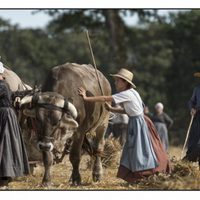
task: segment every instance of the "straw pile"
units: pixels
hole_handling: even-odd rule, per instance
[[[175,190],[194,189],[199,189],[200,187],[199,179],[200,177],[199,167],[198,167],[197,163],[185,162],[178,160],[173,159],[171,162],[172,166],[172,172],[169,174],[160,174],[151,176],[147,179],[142,181],[141,182],[140,184],[142,189],[146,189],[150,188],[160,190]]]
[[[115,139],[107,139],[105,143],[103,156],[102,157],[102,161],[103,167],[108,168],[108,167],[112,167],[116,166],[119,161],[119,155],[122,148],[119,142],[119,140]]]
[[[112,168],[119,164],[119,159],[120,153],[122,148],[119,142],[119,140],[112,138],[105,140],[104,152],[101,156],[102,162],[103,167],[106,168]],[[93,164],[94,160],[92,157],[87,161],[87,165],[89,169],[92,169]]]

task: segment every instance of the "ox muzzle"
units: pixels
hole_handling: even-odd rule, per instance
[[[43,142],[39,141],[37,144],[37,149],[40,151],[52,151],[54,147],[52,143],[50,142]]]

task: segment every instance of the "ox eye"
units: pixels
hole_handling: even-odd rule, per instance
[[[52,125],[54,126],[58,124],[61,119],[61,114],[59,113],[60,114],[56,113],[53,113],[55,112],[51,113],[50,119],[52,120],[50,120]]]

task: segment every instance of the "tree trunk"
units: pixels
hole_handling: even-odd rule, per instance
[[[127,56],[126,57],[125,38],[125,27],[124,23],[119,15],[119,10],[106,10],[105,9],[104,14],[106,21],[106,26],[109,32],[109,36],[108,41],[110,45],[111,59],[112,57],[113,62],[113,66],[111,66],[111,71],[116,68],[118,69],[125,65]]]

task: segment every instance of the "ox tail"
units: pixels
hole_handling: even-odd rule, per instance
[[[82,147],[83,150],[87,152],[91,157],[92,155],[93,157],[94,153],[93,143],[91,139],[87,138],[87,136],[85,135]]]

